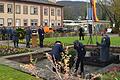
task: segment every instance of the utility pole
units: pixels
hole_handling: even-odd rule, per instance
[[[17,0],[14,0],[13,4],[14,6],[13,15],[13,19],[14,25],[13,26],[15,29],[16,23],[15,20],[16,22],[15,15],[16,14],[15,11],[16,11],[15,8],[15,1]]]

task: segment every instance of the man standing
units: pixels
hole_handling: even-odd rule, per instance
[[[84,29],[81,27],[80,26],[79,33],[79,40],[84,40]]]
[[[81,43],[77,40],[75,40],[74,43],[74,48],[77,52],[77,59],[75,67],[75,74],[77,74],[77,71],[79,67],[80,62],[81,63],[80,68],[80,74],[81,76],[84,72],[84,65],[83,61],[86,53],[86,51],[83,44]]]
[[[43,44],[44,36],[44,30],[42,26],[40,26],[38,30],[39,38],[40,43],[39,41],[40,44],[40,48],[43,48]]]
[[[32,33],[31,29],[29,28],[31,27],[26,27],[26,32],[25,30],[26,36],[25,34],[26,42],[26,47],[29,48],[30,48],[30,41]]]
[[[17,32],[15,27],[14,26],[12,33],[13,37],[14,47],[16,48],[20,47],[18,46],[19,40],[19,33]]]

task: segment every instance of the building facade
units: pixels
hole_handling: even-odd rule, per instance
[[[0,26],[7,26],[5,27],[14,26],[18,27],[31,26],[38,26],[42,25],[44,26],[46,22],[49,27],[53,27],[62,26],[63,14],[63,6],[59,5],[55,3],[44,2],[31,0],[32,1],[28,0],[0,0]]]

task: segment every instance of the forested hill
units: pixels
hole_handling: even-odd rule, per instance
[[[64,19],[78,19],[78,18],[80,15],[82,19],[86,19],[87,11],[87,2],[75,1],[58,1],[57,3],[64,6]],[[98,4],[97,6],[97,14],[99,18],[100,18],[104,17],[102,16],[103,14],[103,12],[99,6]],[[89,3],[89,5],[90,5],[90,4]]]

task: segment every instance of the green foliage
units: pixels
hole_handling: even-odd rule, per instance
[[[102,79],[100,80],[120,80],[120,72],[108,72],[110,73],[106,73],[102,75]]]
[[[44,80],[42,79],[38,79],[30,75],[16,70],[6,66],[2,65],[0,65],[0,80]]]
[[[76,50],[72,49],[71,48],[68,52],[68,55],[72,55],[70,56],[74,58],[76,55]]]
[[[18,33],[19,39],[24,39],[25,37],[25,33],[24,29],[20,28],[19,28],[17,29],[16,29]]]

